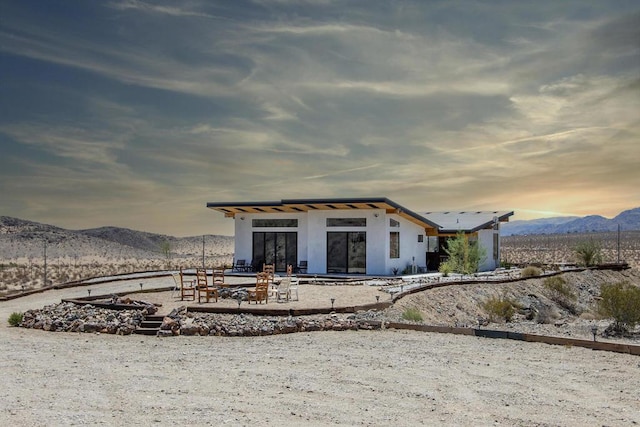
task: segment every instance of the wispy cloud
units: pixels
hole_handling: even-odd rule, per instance
[[[515,209],[527,215],[590,210],[603,214],[629,207],[640,195],[637,184],[639,84],[638,8],[628,4],[568,2],[553,3],[395,2],[336,3],[326,0],[273,0],[230,2],[116,0],[106,3],[52,3],[46,16],[16,1],[3,6],[0,41],[3,66],[0,72],[0,143],[0,189],[8,214],[61,224],[91,217],[97,226],[113,222],[112,217],[156,231],[180,234],[211,232],[209,221],[230,234],[231,225],[202,208],[207,201],[384,195],[416,209]],[[178,220],[148,213],[168,199],[183,202]]]

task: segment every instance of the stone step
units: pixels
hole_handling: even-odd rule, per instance
[[[135,334],[156,336],[158,334],[159,328],[152,328],[138,327],[134,332]]]

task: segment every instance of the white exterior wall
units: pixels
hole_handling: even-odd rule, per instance
[[[307,218],[306,214],[302,213],[258,214],[249,214],[236,215],[235,220],[235,251],[234,256],[235,260],[241,259],[245,259],[248,263],[252,262],[253,240],[253,231],[266,232],[298,232],[298,261],[303,260],[307,260],[307,249],[308,233]],[[252,227],[252,220],[256,218],[272,218],[285,219],[294,218],[298,219],[298,227]]]
[[[425,266],[426,241],[425,229],[395,214],[387,215],[384,209],[361,210],[312,210],[305,213],[269,213],[261,214],[257,213],[237,214],[235,218],[235,260],[244,259],[248,262],[252,261],[253,231],[266,232],[298,232],[298,261],[308,260],[307,274],[326,274],[327,258],[327,232],[362,231],[366,232],[366,275],[392,275],[392,267],[397,267],[400,273],[408,266]],[[298,218],[298,227],[288,227],[280,228],[264,227],[252,228],[252,221],[256,218]],[[367,227],[326,227],[326,218],[357,218],[366,218]],[[400,258],[390,259],[390,243],[389,234],[392,230],[400,232]],[[401,227],[390,227],[390,218],[399,222]],[[425,235],[424,242],[418,242],[418,234]]]
[[[479,267],[479,271],[488,271],[496,269],[498,266],[496,262],[493,257],[493,253],[494,233],[499,233],[499,231],[497,230],[488,229],[478,230],[478,241],[479,245],[485,249],[486,258],[480,263]]]
[[[386,242],[385,263],[385,267],[384,271],[376,274],[392,275],[392,268],[398,268],[398,275],[408,266],[414,267],[426,266],[426,240],[425,229],[397,215],[387,215],[386,222],[386,231],[385,236]],[[389,232],[400,232],[400,258],[390,258],[390,243]],[[400,223],[400,227],[391,227],[389,219],[394,219]],[[424,235],[423,242],[418,242],[418,235]]]
[[[349,231],[366,232],[366,268],[367,274],[389,274],[384,272],[385,262],[385,247],[388,254],[388,242],[385,231],[385,211],[381,209],[372,209],[370,210],[317,210],[308,212],[308,273],[326,274],[327,260],[327,232],[344,232]],[[326,227],[326,218],[366,218],[367,227]]]

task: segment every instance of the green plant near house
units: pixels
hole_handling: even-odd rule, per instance
[[[613,330],[613,334],[626,334],[640,322],[640,288],[628,282],[621,282],[613,284],[603,284],[601,287],[601,298],[598,305],[598,310],[603,316],[614,319]]]
[[[574,249],[579,264],[588,267],[596,265],[602,263],[601,249],[601,245],[599,242],[592,239],[588,239],[577,244]]]
[[[406,308],[401,317],[405,320],[417,322],[422,322],[423,318],[421,312],[416,308]]]
[[[521,270],[521,277],[524,278],[538,277],[542,274],[542,270],[540,268],[533,266],[528,266]]]
[[[488,315],[491,322],[495,322],[501,320],[508,322],[512,320],[518,306],[519,305],[509,298],[503,295],[504,296],[491,296],[481,303],[481,306]]]
[[[23,319],[23,313],[19,312],[15,312],[11,313],[8,319],[8,323],[12,326],[19,326],[21,323]]]
[[[477,243],[479,241],[470,239],[462,232],[458,232],[454,238],[448,239],[444,250],[447,254],[449,258],[445,262],[441,264],[441,269],[443,266],[451,272],[463,274],[472,274],[478,271],[479,265],[486,257],[486,250]]]

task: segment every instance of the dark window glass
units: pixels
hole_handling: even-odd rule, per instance
[[[362,274],[366,273],[366,232],[329,232],[327,235],[327,273],[334,273]]]
[[[390,232],[390,258],[399,258],[400,256],[400,233],[398,232]]]
[[[298,219],[252,219],[252,227],[298,227]]]
[[[366,218],[326,218],[326,227],[366,227]]]
[[[399,221],[395,220],[390,218],[390,227],[400,227],[400,225]]]
[[[253,232],[253,253],[252,264],[256,270],[261,271],[263,264],[275,264],[276,271],[281,272],[286,271],[286,266],[291,265],[293,266],[297,265],[297,232]]]

